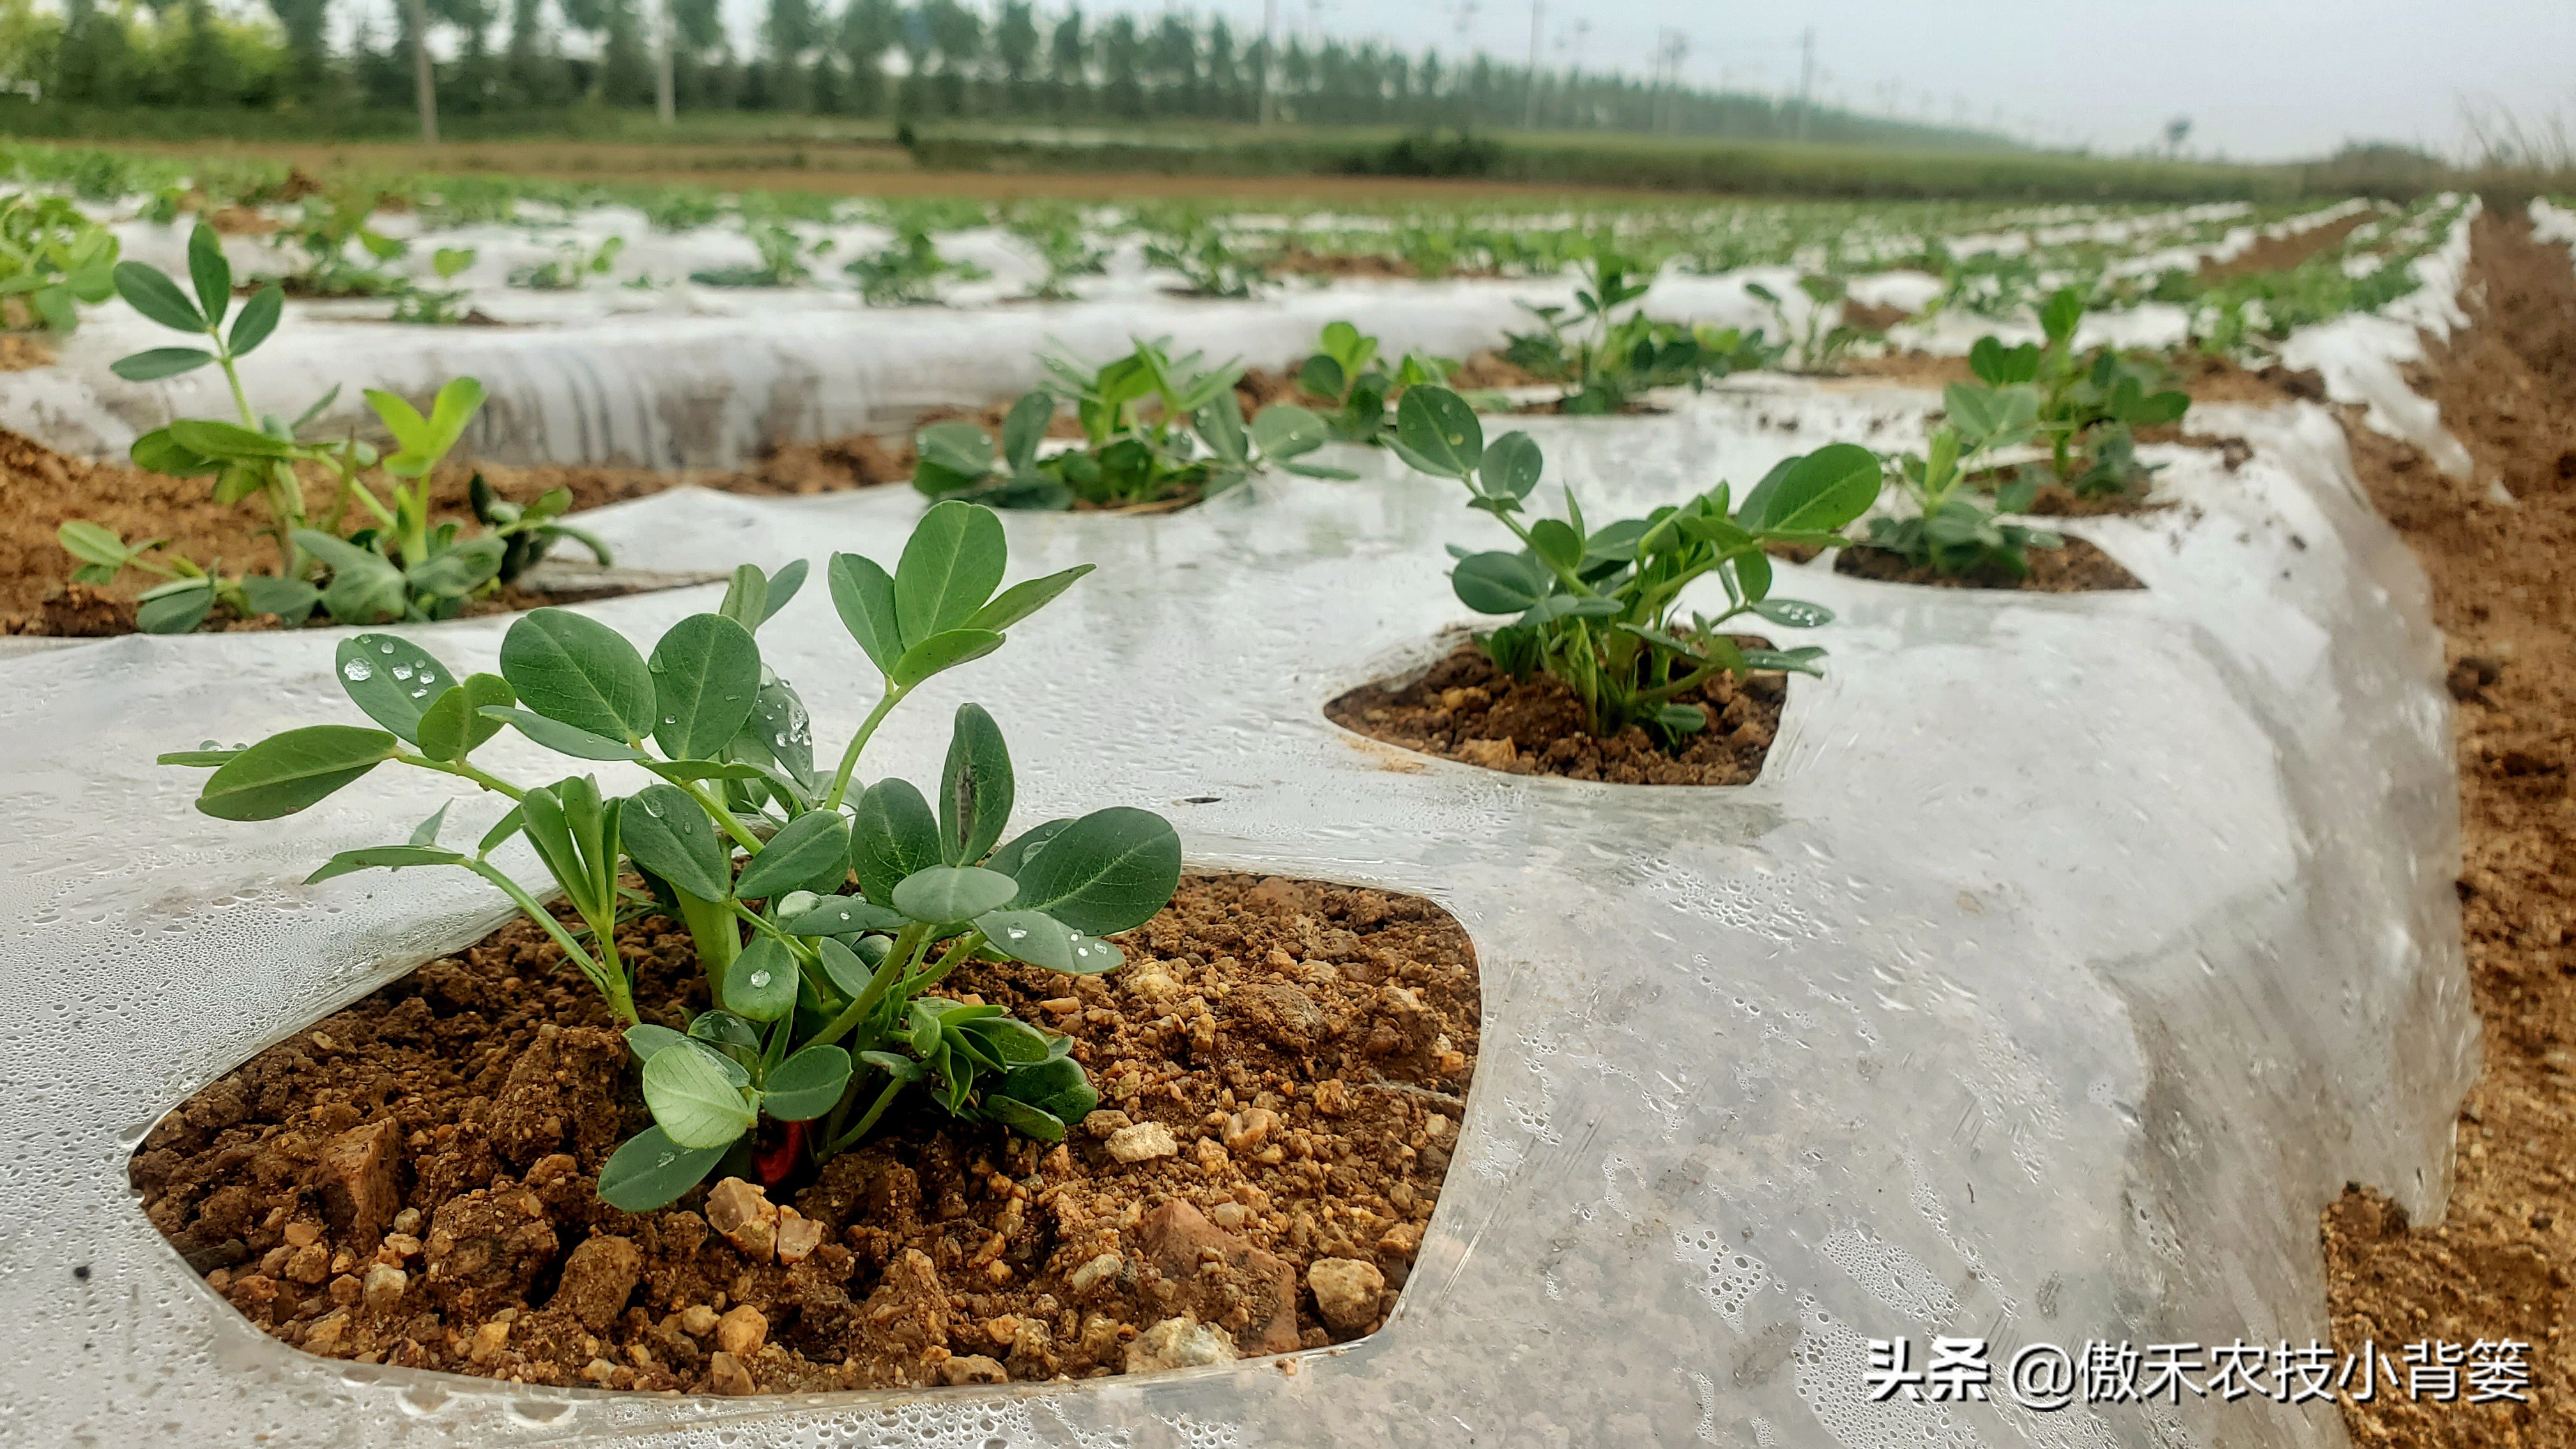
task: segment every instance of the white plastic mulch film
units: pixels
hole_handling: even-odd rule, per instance
[[[1478,946],[1486,1027],[1455,1164],[1394,1320],[1356,1346],[1176,1376],[816,1399],[670,1399],[536,1388],[312,1358],[258,1333],[189,1272],[132,1201],[125,1159],[161,1112],[259,1049],[501,919],[506,904],[469,876],[420,871],[297,884],[330,851],[396,838],[449,795],[432,776],[385,770],[304,815],[262,828],[194,814],[197,773],[153,766],[155,752],[355,716],[334,682],[329,632],[128,638],[0,663],[0,760],[19,820],[0,874],[18,936],[1,1025],[0,1440],[13,1444],[871,1446],[935,1449],[1376,1445],[2341,1445],[2331,1403],[2079,1404],[2057,1411],[1866,1400],[1867,1340],[1960,1335],[2016,1346],[2323,1338],[2317,1214],[2348,1179],[2382,1185],[2419,1217],[2442,1210],[2452,1112],[2475,1063],[2453,888],[2458,840],[2447,709],[2421,575],[2363,498],[2324,411],[2209,408],[2194,417],[2256,448],[2237,472],[2201,447],[2149,448],[2174,509],[2069,525],[2129,565],[2146,591],[2058,597],[1910,588],[1784,566],[1782,591],[1830,605],[1828,677],[1798,680],[1761,779],[1745,788],[1642,788],[1505,776],[1359,740],[1319,713],[1343,689],[1429,658],[1456,623],[1443,546],[1498,541],[1457,489],[1349,449],[1360,483],[1273,479],[1168,517],[1009,516],[1014,578],[1090,561],[1100,568],[991,658],[936,681],[880,734],[869,770],[931,778],[960,699],[991,707],[1020,760],[1024,819],[1133,802],[1172,816],[1195,866],[1334,879],[1427,894],[1458,916]],[[1927,392],[1738,383],[1657,418],[1529,421],[1595,521],[1644,509],[1831,439],[1918,440]],[[689,570],[858,550],[891,562],[920,503],[896,489],[792,501],[677,491],[593,515],[627,563]],[[816,587],[762,633],[771,661],[806,694],[827,747],[862,717],[876,684]],[[717,598],[706,588],[581,606],[643,640]],[[406,630],[459,669],[492,668],[506,618]],[[534,776],[554,762],[509,737],[490,747],[506,773]]]
[[[994,280],[947,287],[955,307],[867,307],[826,267],[814,283],[783,289],[705,287],[675,280],[695,268],[749,261],[752,246],[736,227],[652,234],[639,214],[611,208],[576,216],[562,230],[590,244],[613,234],[636,241],[620,264],[663,283],[643,291],[603,282],[572,292],[533,292],[500,284],[512,266],[552,255],[552,245],[510,225],[453,228],[420,238],[405,266],[416,273],[431,243],[472,247],[480,259],[456,283],[503,325],[426,327],[387,323],[385,299],[291,303],[277,336],[242,364],[244,383],[260,407],[289,416],[341,385],[322,425],[376,429],[358,394],[362,384],[423,398],[451,376],[476,376],[490,398],[466,439],[475,455],[506,462],[705,468],[736,466],[786,444],[870,431],[904,432],[926,407],[1006,399],[1039,383],[1043,350],[1096,362],[1126,350],[1134,337],[1172,336],[1180,348],[1275,368],[1308,354],[1326,322],[1355,320],[1395,354],[1414,348],[1462,358],[1536,325],[1523,304],[1570,304],[1574,274],[1501,279],[1280,281],[1254,302],[1172,296],[1177,275],[1148,268],[1133,241],[1118,244],[1106,277],[1083,279],[1081,301],[1012,303],[1036,275],[990,228],[942,235],[943,253],[987,266]],[[122,456],[137,435],[176,417],[229,414],[231,395],[213,370],[137,385],[108,372],[115,357],[172,342],[171,334],[123,306],[107,306],[62,345],[60,365],[12,375],[0,394],[0,425],[78,456]],[[2466,473],[2466,455],[2403,383],[2397,364],[2418,359],[2417,326],[2447,335],[2468,235],[2464,216],[2441,248],[2408,264],[2425,285],[2387,308],[2304,330],[2283,354],[2293,367],[2320,369],[2334,400],[2369,404],[2372,425],[2425,446],[2445,469]],[[1809,321],[1798,268],[1773,264],[1695,275],[1672,263],[1659,278],[1647,309],[1658,317],[1781,332],[1780,320],[1747,287],[1761,284],[1782,297],[1795,331]],[[1960,255],[2080,240],[2138,245],[2180,223],[2224,225],[2232,209],[2222,206],[1945,240]],[[2125,258],[2114,271],[2135,275],[2239,254],[2261,237],[2287,235],[2369,207],[2350,200]],[[2079,341],[2163,348],[2188,339],[2192,316],[2177,304],[2146,302],[2089,316]],[[2038,338],[2034,321],[2000,321],[1956,309],[1891,331],[1890,345],[1960,355],[1982,334]],[[1853,299],[1913,311],[1942,291],[1938,277],[1860,266],[1851,281]],[[116,225],[128,255],[180,270],[185,239],[179,229],[125,219]],[[274,274],[281,255],[256,238],[228,241],[237,275]],[[805,233],[840,240],[836,258],[882,243],[883,229],[858,222]],[[2442,197],[2409,234],[2448,206]]]

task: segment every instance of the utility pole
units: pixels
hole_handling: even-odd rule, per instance
[[[1261,128],[1268,129],[1275,124],[1275,106],[1271,72],[1276,63],[1278,0],[1265,0],[1262,57],[1257,73],[1257,121]]]
[[[656,60],[656,105],[658,120],[665,126],[674,125],[676,120],[675,53],[676,45],[676,29],[673,0],[661,0],[658,9],[658,40]]]
[[[1808,140],[1813,109],[1813,88],[1815,68],[1815,28],[1809,25],[1802,33],[1801,42],[1802,55],[1799,94],[1799,111],[1796,131],[1797,139]]]
[[[1523,127],[1524,131],[1537,129],[1540,73],[1543,0],[1532,0],[1529,56],[1526,80],[1526,91]]]
[[[409,17],[414,34],[414,61],[416,96],[423,145],[439,144],[434,68],[429,48],[429,26],[425,0],[407,0]]]

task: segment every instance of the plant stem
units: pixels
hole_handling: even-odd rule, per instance
[[[500,793],[515,801],[523,800],[526,791],[472,765],[463,758],[447,762],[430,760],[425,756],[398,752],[395,757],[396,762],[447,774],[468,780],[489,791]]]
[[[917,923],[906,924],[861,995],[809,1040],[809,1045],[835,1042],[868,1017],[882,1001],[893,984],[906,976],[928,945],[930,928]]]
[[[867,1111],[851,1129],[819,1152],[818,1159],[834,1156],[856,1143],[876,1124],[901,1090],[904,1084],[901,1080],[891,1078]]]
[[[548,933],[606,998],[613,1013],[627,1026],[639,1022],[621,967],[614,976],[516,881],[487,861],[478,859],[464,862],[464,867],[501,889],[533,921]],[[613,943],[603,940],[603,948],[614,962]],[[593,934],[597,937],[599,928],[593,923]]]
[[[911,686],[894,686],[890,678],[886,682],[887,687],[879,702],[863,722],[847,747],[836,773],[833,784],[821,807],[827,810],[837,810],[843,801],[849,782],[862,752],[875,730],[896,704],[908,693]]]
[[[988,940],[981,930],[970,930],[966,935],[959,937],[943,955],[935,968],[918,977],[905,981],[905,993],[908,997],[917,995],[942,979],[957,966],[963,963]]]
[[[747,854],[757,856],[763,850],[763,843],[726,809],[707,795],[698,781],[675,781],[674,783],[707,813],[724,833],[745,849]],[[630,741],[639,748],[641,741]]]

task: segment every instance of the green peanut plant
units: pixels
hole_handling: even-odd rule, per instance
[[[1137,507],[1213,495],[1239,484],[1264,465],[1319,478],[1351,479],[1354,473],[1300,460],[1331,440],[1325,422],[1308,410],[1284,403],[1264,408],[1247,427],[1234,388],[1241,365],[1202,368],[1200,353],[1171,358],[1167,339],[1137,340],[1133,352],[1092,370],[1055,355],[1041,359],[1052,374],[1048,386],[1023,396],[1006,415],[998,442],[970,422],[943,422],[921,429],[916,438],[915,488],[933,498],[959,498],[999,507],[1060,510],[1080,503],[1103,508]],[[1070,401],[1084,434],[1081,446],[1040,457],[1041,445],[1060,407]]]
[[[503,891],[596,988],[636,1055],[653,1125],[618,1147],[600,1175],[600,1197],[627,1211],[667,1205],[719,1167],[771,1183],[855,1145],[914,1084],[946,1113],[1054,1142],[1098,1100],[1068,1041],[988,1007],[928,994],[968,960],[1011,960],[1074,976],[1109,972],[1124,956],[1108,936],[1143,924],[1167,903],[1179,881],[1182,848],[1170,823],[1146,810],[1115,806],[1010,832],[1016,778],[999,725],[979,704],[960,706],[935,796],[892,775],[858,788],[854,770],[887,714],[924,681],[997,650],[1014,627],[1091,570],[1088,564],[1005,588],[1006,538],[992,511],[952,500],[925,513],[891,574],[863,555],[832,556],[828,591],[843,624],[881,676],[882,694],[833,766],[817,759],[803,700],[763,662],[756,632],[798,590],[807,569],[738,569],[718,609],[681,619],[646,653],[609,626],[560,608],[523,614],[503,638],[498,673],[460,676],[422,649],[390,634],[358,633],[339,644],[337,675],[373,728],[330,723],[292,729],[240,750],[204,749],[162,756],[163,764],[211,768],[196,808],[221,819],[264,822],[302,810],[388,763],[446,774],[512,802],[469,850],[442,844],[446,805],[402,842],[335,854],[308,882],[374,868],[461,867]],[[620,921],[650,910],[681,922],[692,935],[713,1006],[676,1026],[643,1018],[614,935]],[[573,760],[618,763],[655,778],[633,794],[612,797],[588,774],[533,785],[507,781],[472,758],[504,726]],[[526,838],[576,924],[568,924],[490,857],[514,836]]]
[[[2017,579],[2029,573],[2028,549],[2061,547],[2063,539],[2051,531],[2003,521],[1999,516],[2027,510],[2040,482],[2025,471],[1981,501],[1971,482],[1974,462],[1985,455],[2029,442],[2039,431],[2040,397],[2029,383],[1996,388],[1952,383],[1945,392],[1946,421],[1931,433],[1926,453],[1898,456],[1888,467],[1893,482],[1916,506],[1912,517],[1872,519],[1869,544],[1899,553],[1912,563],[1951,576],[1997,571]]]
[[[1855,345],[1876,335],[1838,320],[1827,323],[1835,308],[1849,299],[1849,280],[1838,273],[1800,274],[1795,285],[1808,300],[1802,326],[1793,326],[1781,293],[1761,282],[1746,283],[1746,292],[1763,303],[1779,327],[1784,343],[1780,357],[1795,359],[1793,370],[1811,374],[1836,373]]]
[[[2154,470],[2136,459],[2133,428],[2177,422],[2191,406],[2187,393],[2164,387],[2165,370],[2151,358],[2123,354],[2105,345],[2080,354],[2072,343],[2086,309],[2080,289],[2065,287],[2054,293],[2039,312],[2046,344],[2025,343],[2008,348],[1992,334],[1978,340],[1969,352],[1972,373],[1990,388],[2004,389],[2027,384],[2037,389],[2036,433],[2050,445],[2054,478],[2082,497],[2114,496],[2142,489]]]
[[[1332,437],[1339,441],[1382,445],[1394,429],[1394,407],[1403,390],[1421,385],[1448,385],[1460,366],[1455,360],[1409,351],[1390,370],[1381,364],[1379,340],[1347,321],[1335,321],[1322,328],[1317,351],[1302,363],[1295,374],[1298,385],[1307,392],[1335,404],[1322,418]]]
[[[275,573],[226,574],[219,560],[199,563],[152,539],[132,541],[97,523],[76,519],[59,526],[58,541],[79,561],[75,581],[109,585],[128,568],[163,579],[140,595],[135,620],[143,632],[180,633],[196,629],[219,603],[246,617],[269,613],[295,626],[319,613],[343,625],[444,619],[516,575],[559,538],[574,538],[606,565],[609,551],[594,538],[554,521],[572,502],[560,489],[524,507],[501,503],[482,488],[474,506],[487,529],[468,535],[460,522],[433,520],[428,476],[458,441],[484,400],[476,379],[456,378],[439,389],[428,415],[388,391],[367,390],[366,399],[397,445],[389,455],[354,437],[308,443],[300,435],[337,396],[336,386],[292,423],[253,411],[236,364],[270,338],[283,314],[283,288],[269,283],[232,311],[232,272],[212,229],[200,223],[188,244],[189,288],[141,262],[120,262],[113,273],[117,292],[142,315],[206,344],[157,348],[119,358],[110,369],[127,381],[152,381],[216,365],[229,385],[238,419],[182,419],[137,438],[130,455],[138,467],[176,477],[212,477],[216,501],[229,506],[260,499],[281,561]],[[327,512],[311,517],[299,464],[325,472],[334,484]]]
[[[1699,388],[1734,371],[1761,366],[1778,356],[1778,348],[1766,346],[1758,330],[1748,336],[1735,329],[1698,328],[1648,318],[1642,309],[1653,275],[1609,248],[1596,245],[1586,255],[1575,307],[1520,304],[1540,320],[1542,331],[1507,334],[1502,358],[1537,377],[1564,387],[1559,409],[1571,414],[1607,414],[1622,411],[1645,389],[1676,386]]]
[[[1873,506],[1882,488],[1878,457],[1856,445],[1834,444],[1782,462],[1736,504],[1726,482],[1681,504],[1589,530],[1570,489],[1565,492],[1566,517],[1523,522],[1524,502],[1540,481],[1544,455],[1527,433],[1513,432],[1486,443],[1473,408],[1446,388],[1424,385],[1404,394],[1392,447],[1413,469],[1465,483],[1471,508],[1491,515],[1519,539],[1518,551],[1453,551],[1452,590],[1463,604],[1480,614],[1517,616],[1476,639],[1495,667],[1520,679],[1540,672],[1561,681],[1584,705],[1592,733],[1606,737],[1643,724],[1674,740],[1707,726],[1704,710],[1677,700],[1718,674],[1780,669],[1817,674],[1822,648],[1745,649],[1722,629],[1747,613],[1787,628],[1815,627],[1833,618],[1820,604],[1773,596],[1770,544],[1841,544],[1840,530]],[[1690,585],[1712,574],[1723,590],[1727,606],[1713,616],[1681,613],[1681,596]]]
[[[114,294],[113,272],[121,246],[114,234],[90,219],[67,199],[20,193],[0,198],[0,328],[32,325],[63,337],[76,331],[79,321],[76,304],[97,304]]]

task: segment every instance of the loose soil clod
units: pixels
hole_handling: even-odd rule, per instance
[[[193,1096],[156,1127],[130,1166],[147,1213],[214,1288],[270,1334],[317,1354],[551,1384],[738,1394],[1096,1376],[1317,1346],[1373,1331],[1405,1281],[1451,1158],[1479,1040],[1475,953],[1454,919],[1415,896],[1276,878],[1188,876],[1171,906],[1125,938],[1131,964],[1107,977],[1072,979],[1017,965],[975,965],[946,984],[1073,1036],[1104,1102],[1057,1147],[953,1123],[912,1095],[868,1143],[768,1193],[738,1180],[712,1183],[665,1211],[628,1215],[597,1201],[594,1176],[616,1143],[646,1123],[630,1055],[592,991],[529,922],[515,922],[295,1035]],[[707,1003],[687,934],[657,916],[620,930],[646,1014],[672,1023]],[[1121,1152],[1130,1135],[1158,1135],[1169,1150]]]
[[[1499,672],[1472,641],[1463,641],[1419,678],[1396,689],[1374,682],[1339,696],[1324,707],[1328,719],[1363,736],[1407,749],[1517,774],[1542,774],[1616,783],[1675,785],[1741,785],[1756,778],[1776,733],[1787,687],[1783,675],[1720,676],[1675,702],[1700,705],[1711,724],[1670,751],[1639,725],[1607,740],[1588,734],[1580,701],[1562,682],[1542,674],[1518,682]],[[1742,647],[1770,648],[1769,640],[1736,635]]]
[[[2564,247],[2535,243],[2526,224],[2490,213],[2478,219],[2463,297],[2472,319],[2419,379],[2478,465],[2473,480],[2448,479],[2418,451],[2346,420],[2361,480],[2381,512],[2414,549],[2432,582],[2435,620],[2447,637],[2464,829],[2463,924],[2472,992],[2483,1027],[2484,1073],[2460,1108],[2454,1181],[2444,1222],[2419,1227],[2381,1193],[2355,1183],[2321,1217],[2329,1308],[2338,1352],[2356,1354],[2367,1340],[2387,1354],[2420,1339],[2527,1342],[2530,1405],[2416,1402],[2390,1391],[2363,1405],[2341,1400],[2355,1444],[2413,1449],[2559,1449],[2576,1444],[2576,1341],[2560,1331],[2572,1308],[2568,1232],[2576,1229],[2576,1128],[2565,1110],[2576,1067],[2576,935],[2571,932],[2567,882],[2576,875],[2576,831],[2566,787],[2576,695],[2576,396],[2576,269]],[[2519,501],[2502,504],[2488,492],[2493,480]]]

